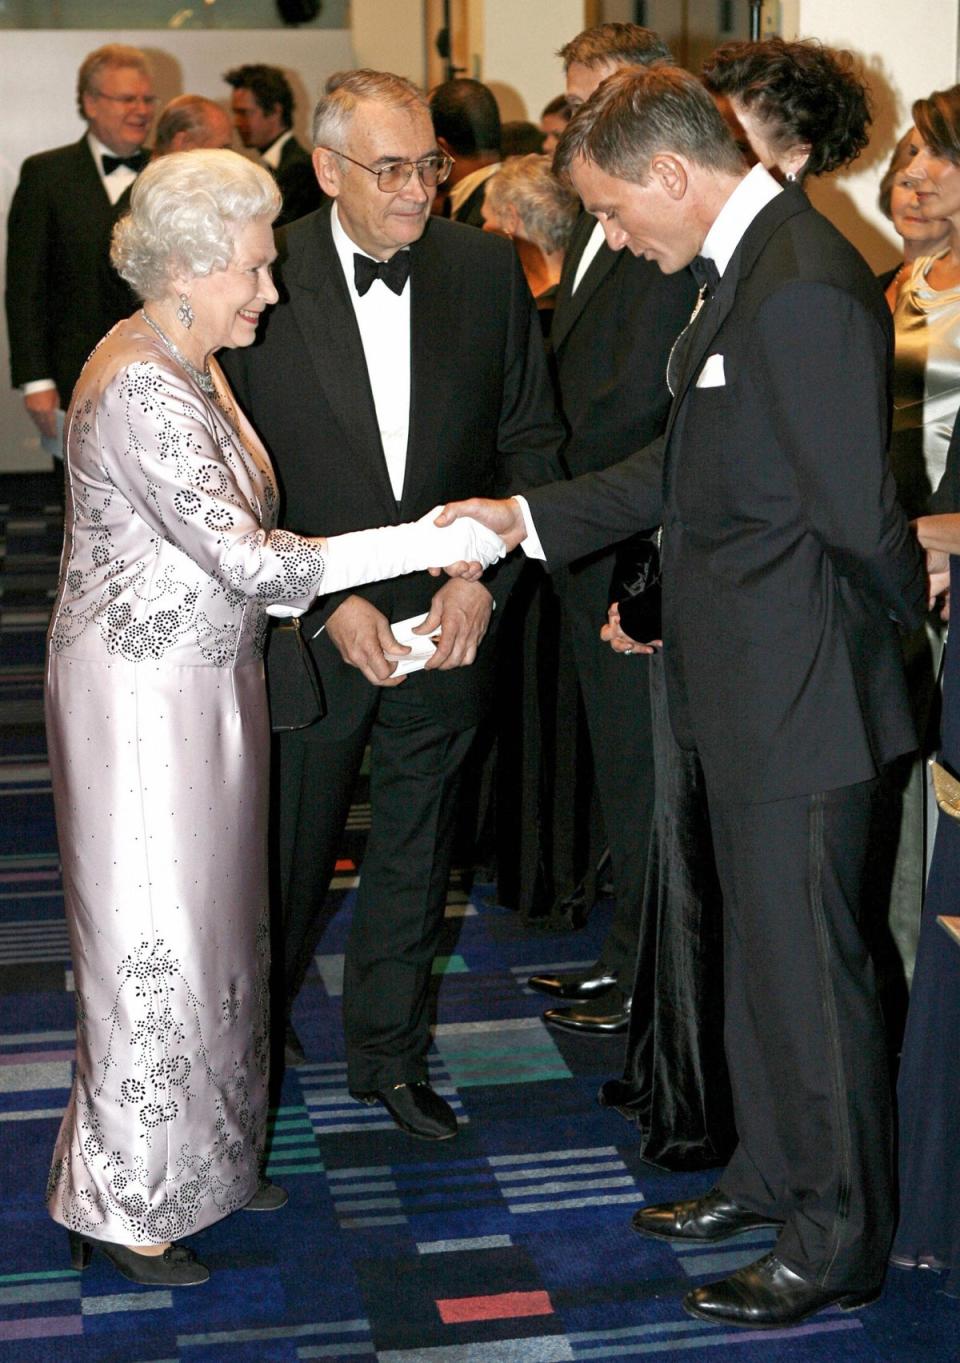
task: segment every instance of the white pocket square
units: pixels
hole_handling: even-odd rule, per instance
[[[725,386],[724,360],[721,354],[716,353],[708,356],[701,370],[696,382],[696,387],[704,388]]]

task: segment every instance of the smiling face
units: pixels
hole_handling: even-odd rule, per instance
[[[960,166],[948,158],[934,152],[918,133],[909,149],[910,157],[901,178],[914,192],[922,217],[926,220],[947,220],[960,228]]]
[[[138,67],[126,66],[107,67],[99,71],[94,88],[83,95],[84,114],[94,135],[117,156],[129,156],[138,151],[146,138],[153,120],[156,101],[149,77]]]
[[[364,252],[382,261],[391,258],[398,250],[419,239],[425,229],[437,188],[424,186],[415,170],[403,189],[388,194],[379,189],[376,176],[365,166],[377,171],[399,161],[414,161],[440,153],[429,113],[418,105],[395,107],[378,101],[364,100],[359,103],[348,127],[343,153],[361,164],[354,164],[320,147],[314,153],[314,164],[321,188],[337,201],[339,221],[350,239]]]
[[[228,268],[184,281],[175,281],[174,288],[179,293],[181,288],[188,294],[194,314],[194,323],[190,331],[190,340],[208,354],[221,348],[246,347],[254,342],[258,323],[266,307],[277,301],[278,293],[272,281],[270,268],[276,256],[271,221],[266,217],[250,220],[236,231],[234,256]]]
[[[688,207],[682,185],[675,174],[679,167],[675,157],[654,156],[647,182],[641,185],[612,176],[587,159],[577,156],[569,168],[572,182],[586,209],[602,224],[607,243],[614,250],[628,249],[633,255],[655,261],[663,273],[671,274],[685,267],[699,251],[703,236],[698,222]]]

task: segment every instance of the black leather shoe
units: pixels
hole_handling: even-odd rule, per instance
[[[591,1008],[586,1007],[556,1008],[547,1009],[543,1015],[545,1021],[558,1029],[589,1035],[614,1035],[626,1032],[629,1025],[631,1001],[615,990],[608,1010],[604,1012],[601,1000]]]
[[[209,1281],[210,1273],[206,1266],[198,1261],[192,1249],[181,1243],[170,1244],[161,1255],[142,1254],[124,1245],[95,1239],[68,1231],[72,1267],[77,1270],[85,1269],[90,1263],[94,1247],[99,1248],[123,1277],[139,1285],[170,1287],[196,1285]]]
[[[261,1212],[278,1210],[288,1204],[289,1196],[285,1189],[265,1179],[261,1179],[257,1191],[243,1208],[244,1211]]]
[[[745,1328],[766,1329],[789,1327],[835,1303],[841,1310],[853,1310],[867,1305],[880,1296],[880,1284],[864,1290],[824,1288],[801,1277],[786,1266],[775,1254],[771,1253],[716,1283],[698,1287],[684,1296],[683,1305],[688,1314],[706,1321]]]
[[[306,1059],[306,1054],[301,1041],[292,1024],[289,1021],[286,1025],[284,1041],[284,1061],[287,1068],[294,1068],[305,1063]]]
[[[719,1188],[714,1188],[700,1198],[673,1203],[656,1204],[638,1209],[632,1217],[632,1227],[644,1236],[675,1241],[713,1243],[757,1228],[782,1226],[782,1222],[741,1208]]]
[[[616,985],[618,977],[617,972],[609,970],[601,961],[584,970],[553,975],[534,975],[528,979],[528,986],[536,991],[560,998],[574,1000],[584,1000],[602,994]]]
[[[386,1089],[360,1092],[351,1090],[350,1096],[363,1103],[370,1105],[378,1102],[383,1105],[398,1127],[405,1132],[419,1138],[433,1140],[449,1139],[457,1134],[458,1126],[456,1115],[450,1105],[425,1082],[413,1082],[396,1085]]]

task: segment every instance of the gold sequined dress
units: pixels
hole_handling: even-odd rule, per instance
[[[323,556],[311,542],[274,528],[278,492],[268,458],[248,423],[231,409],[221,372],[213,366],[220,402],[201,392],[138,315],[116,326],[87,362],[71,403],[66,440],[66,532],[60,584],[48,637],[46,725],[76,991],[77,1053],[75,1080],[55,1149],[48,1189],[48,1209],[56,1221],[97,1238],[133,1244],[173,1240],[209,1225],[247,1202],[256,1190],[263,1152],[267,1106],[267,822],[269,730],[262,661],[267,603],[310,604],[323,572]]]

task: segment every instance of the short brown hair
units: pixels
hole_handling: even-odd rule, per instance
[[[96,93],[96,82],[105,69],[136,68],[149,78],[150,72],[144,53],[140,50],[131,46],[115,43],[104,45],[87,55],[79,68],[77,80],[77,105],[81,118],[87,120],[83,105],[84,96],[90,93]]]
[[[660,36],[654,31],[632,23],[608,22],[585,30],[557,51],[566,71],[574,62],[589,67],[610,63],[629,65],[643,65],[658,61],[672,61],[672,54]]]
[[[736,175],[746,170],[744,159],[716,105],[699,80],[682,69],[661,63],[646,68],[627,69],[611,74],[574,115],[557,146],[553,167],[557,174],[568,174],[573,160],[580,155],[613,176],[637,183],[646,182],[652,158],[659,152],[675,152],[704,168]]]
[[[955,85],[945,90],[933,92],[928,98],[916,100],[912,109],[914,123],[921,137],[935,155],[944,157],[956,164],[960,164],[960,85]]]

